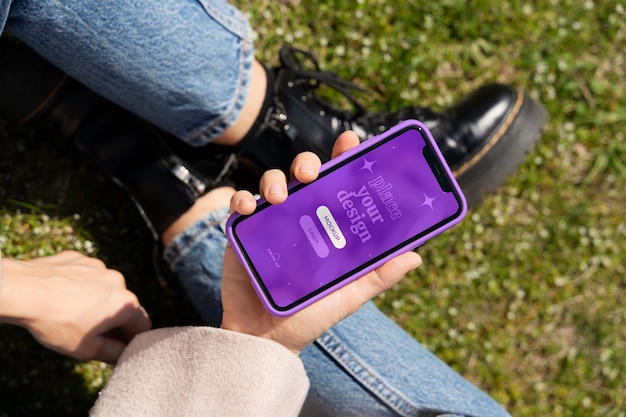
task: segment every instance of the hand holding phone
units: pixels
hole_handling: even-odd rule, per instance
[[[465,214],[466,206],[462,193],[426,127],[417,121],[406,121],[378,137],[372,138],[323,166],[318,178],[310,184],[292,182],[289,186],[289,196],[283,204],[273,205],[264,199],[260,200],[254,213],[246,216],[234,215],[227,222],[227,235],[236,253],[250,275],[253,286],[268,311],[278,316],[290,315],[377,268],[397,255],[411,250],[460,221]]]
[[[394,258],[375,270],[337,290],[305,309],[287,317],[280,317],[270,314],[253,288],[248,273],[239,260],[232,247],[228,244],[225,254],[222,286],[223,328],[271,339],[297,353],[342,319],[355,312],[366,302],[397,283],[410,271],[421,265],[421,257],[416,252],[408,252]],[[277,170],[265,172],[261,182],[261,189],[267,200],[274,204],[281,204],[287,196],[287,186],[285,175]],[[304,183],[312,182],[317,176],[321,163],[316,155],[309,153],[300,153],[291,166],[295,178]],[[240,191],[231,199],[231,211],[243,214],[251,214],[257,203],[250,192]],[[352,132],[348,131],[339,136],[333,150],[333,157],[359,144],[358,137]],[[280,192],[270,192],[273,186],[279,186]]]

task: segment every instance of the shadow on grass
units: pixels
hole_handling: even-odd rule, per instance
[[[128,288],[136,294],[152,318],[155,327],[196,324],[199,320],[187,299],[180,293],[171,294],[163,289],[156,279],[152,260],[153,242],[143,221],[125,194],[95,167],[75,154],[70,144],[54,136],[53,131],[42,126],[21,127],[0,119],[0,210],[10,215],[30,211],[66,221],[71,225],[72,233],[92,242],[96,250],[95,256],[106,262],[108,266],[122,272],[126,278]],[[0,325],[0,416],[86,416],[98,393],[75,367],[85,364],[49,351],[37,344],[27,332],[14,326]],[[14,255],[35,256],[37,252],[35,245],[18,250]],[[46,241],[46,235],[33,235],[30,244]],[[19,239],[30,241],[28,234]]]

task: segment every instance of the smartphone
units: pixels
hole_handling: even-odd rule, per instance
[[[289,316],[380,266],[395,256],[415,248],[461,221],[466,212],[465,198],[426,126],[414,119],[401,123],[379,136],[374,137],[323,165],[318,178],[310,184],[289,183],[289,195],[284,203],[275,206],[260,198],[255,211],[249,215],[233,215],[227,220],[226,234],[237,255],[249,274],[254,288],[267,310],[277,316]]]

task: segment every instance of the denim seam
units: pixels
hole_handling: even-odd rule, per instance
[[[206,12],[228,31],[238,36],[242,36],[246,32],[239,29],[246,29],[239,24],[242,20],[242,12],[236,9],[229,9],[233,11],[232,16],[213,4],[215,2],[200,0],[198,2]],[[229,4],[229,1],[224,3]]]
[[[252,67],[252,63],[254,59],[252,44],[250,40],[252,35],[243,16],[239,20],[244,36],[241,40],[243,44],[242,47],[242,58],[240,62],[240,75],[237,82],[236,99],[232,101],[229,107],[222,116],[206,127],[200,132],[190,138],[189,142],[193,144],[205,145],[207,140],[211,141],[229,127],[229,123],[235,123],[245,104],[247,97],[245,93],[250,88],[250,76],[245,76]],[[212,137],[206,139],[207,134]]]
[[[402,400],[400,395],[391,387],[386,384],[379,376],[367,370],[367,369],[356,356],[347,350],[338,338],[328,332],[318,338],[317,343],[332,357],[345,368],[347,372],[364,386],[381,401],[398,413],[404,416],[419,415],[420,411],[410,404]]]
[[[332,335],[332,329],[317,339],[315,343],[325,351],[338,363],[357,381],[367,389],[383,403],[403,417],[421,417],[450,416],[455,415],[445,411],[433,411],[421,410],[407,400],[392,387],[387,384],[381,377],[368,370],[366,366],[360,361],[358,357],[349,351],[342,343],[340,339]]]

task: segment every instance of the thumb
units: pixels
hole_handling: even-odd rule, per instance
[[[358,303],[363,304],[396,284],[409,272],[421,265],[423,259],[415,252],[409,251],[392,259],[374,271],[360,278],[351,284],[358,286],[358,292],[360,299],[355,299]]]

